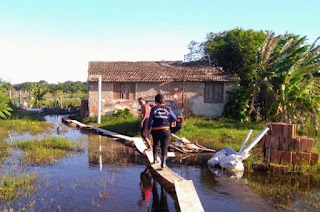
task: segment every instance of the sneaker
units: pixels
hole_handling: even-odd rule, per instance
[[[161,163],[157,160],[153,162],[152,163],[152,164],[156,164]]]

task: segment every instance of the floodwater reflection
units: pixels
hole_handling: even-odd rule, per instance
[[[89,135],[88,140],[88,153],[89,165],[93,167],[98,166],[101,170],[104,165],[111,164],[124,165],[135,164],[144,165],[144,158],[133,148],[127,147],[122,144],[104,136],[98,135]]]

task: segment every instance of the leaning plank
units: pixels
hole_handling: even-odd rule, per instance
[[[180,210],[183,212],[192,212],[196,211],[203,212],[204,210],[201,203],[192,181],[193,180],[183,180],[179,181],[175,181],[174,183],[178,201],[179,203]]]
[[[134,137],[132,138],[135,145],[137,149],[140,153],[145,154],[145,152],[144,152],[147,148],[143,140],[141,139],[143,138]]]

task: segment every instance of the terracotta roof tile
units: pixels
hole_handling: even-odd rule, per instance
[[[90,61],[88,69],[88,81],[97,81],[97,75],[101,75],[103,81],[112,82],[158,82],[177,81],[181,81],[185,78],[185,81],[238,81],[239,79],[233,76],[229,73],[223,70],[216,67],[206,66],[198,66],[200,67],[192,66],[183,66],[182,64],[163,62],[114,62],[94,61]]]

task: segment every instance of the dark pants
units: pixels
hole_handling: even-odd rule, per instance
[[[169,129],[165,129],[161,130],[155,130],[151,131],[151,132],[153,139],[153,151],[154,155],[156,153],[158,149],[159,143],[160,141],[161,152],[161,156],[163,157],[167,157],[167,153],[168,149],[169,139],[171,134]]]
[[[143,127],[141,128],[140,129],[140,133],[142,137],[144,140],[149,139],[149,132],[148,128],[147,124],[148,126],[148,119],[149,121],[148,117],[143,123]]]

